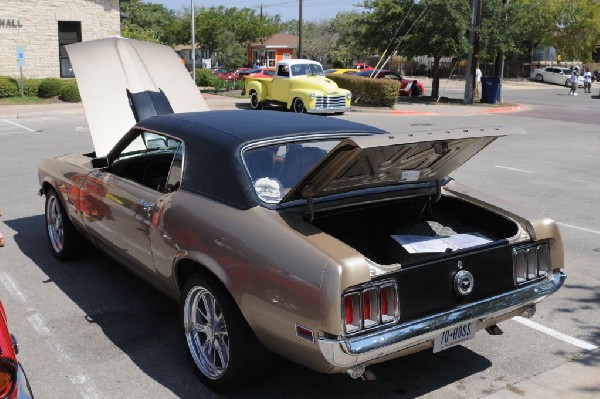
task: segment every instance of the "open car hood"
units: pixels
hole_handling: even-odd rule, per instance
[[[363,189],[404,184],[430,183],[434,184],[436,180],[444,178],[498,137],[518,133],[525,133],[521,128],[483,128],[479,129],[458,129],[358,137],[343,140],[313,167],[285,196],[279,203],[343,193]]]
[[[66,46],[67,51],[76,77],[97,157],[105,156],[135,123],[139,115],[135,115],[131,108],[127,91],[134,94],[148,92],[154,97],[163,98],[161,109],[176,113],[183,112],[206,111],[208,107],[190,75],[172,48],[163,45],[116,37],[78,43]],[[153,111],[152,100],[149,101]]]

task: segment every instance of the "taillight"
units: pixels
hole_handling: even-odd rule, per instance
[[[352,332],[357,330],[361,328],[360,305],[360,296],[357,292],[353,294],[350,294],[344,297],[345,324],[345,328],[346,332]]]
[[[547,244],[543,243],[544,244],[539,244],[516,248],[513,249],[513,260],[514,280],[516,285],[518,285],[547,275],[547,271],[549,264],[549,253]]]
[[[0,398],[9,398],[13,392],[16,387],[16,376],[17,366],[12,360],[8,359],[2,359],[0,366]]]
[[[399,320],[399,309],[396,283],[389,281],[371,285],[361,290],[349,292],[343,296],[344,314],[344,325],[346,333],[351,333],[389,323]]]
[[[379,323],[380,311],[379,312],[378,289],[376,288],[370,288],[363,291],[363,313],[364,327],[366,328],[370,327]]]

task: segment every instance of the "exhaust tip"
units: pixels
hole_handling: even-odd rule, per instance
[[[365,365],[364,364],[360,364],[358,365],[353,367],[347,370],[346,371],[346,375],[347,374],[353,379],[357,379],[361,377],[364,373],[366,369]]]
[[[522,317],[527,318],[532,318],[536,312],[536,308],[537,309],[535,304],[534,304],[524,308],[523,312],[521,314]]]
[[[486,328],[485,329],[488,334],[493,335],[502,335],[503,333],[503,331],[497,325],[493,325]]]

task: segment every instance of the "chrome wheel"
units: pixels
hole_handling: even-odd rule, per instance
[[[224,316],[221,307],[212,293],[202,286],[195,286],[189,291],[184,303],[184,325],[187,344],[193,359],[200,372],[209,379],[216,380],[222,377],[227,370],[230,355],[229,346],[229,336]]]
[[[46,206],[46,217],[48,236],[51,246],[55,253],[61,253],[64,246],[64,223],[61,206],[58,199],[52,194],[48,199]]]
[[[538,74],[535,76],[535,80],[539,82],[543,82],[544,81],[543,76],[544,75]]]

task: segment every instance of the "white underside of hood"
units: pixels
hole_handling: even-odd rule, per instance
[[[163,91],[175,113],[202,111],[208,111],[208,106],[188,72],[173,49],[167,46],[130,39],[116,37],[72,44],[66,47],[77,81],[97,157],[106,155],[114,146],[136,123],[126,92]]]

